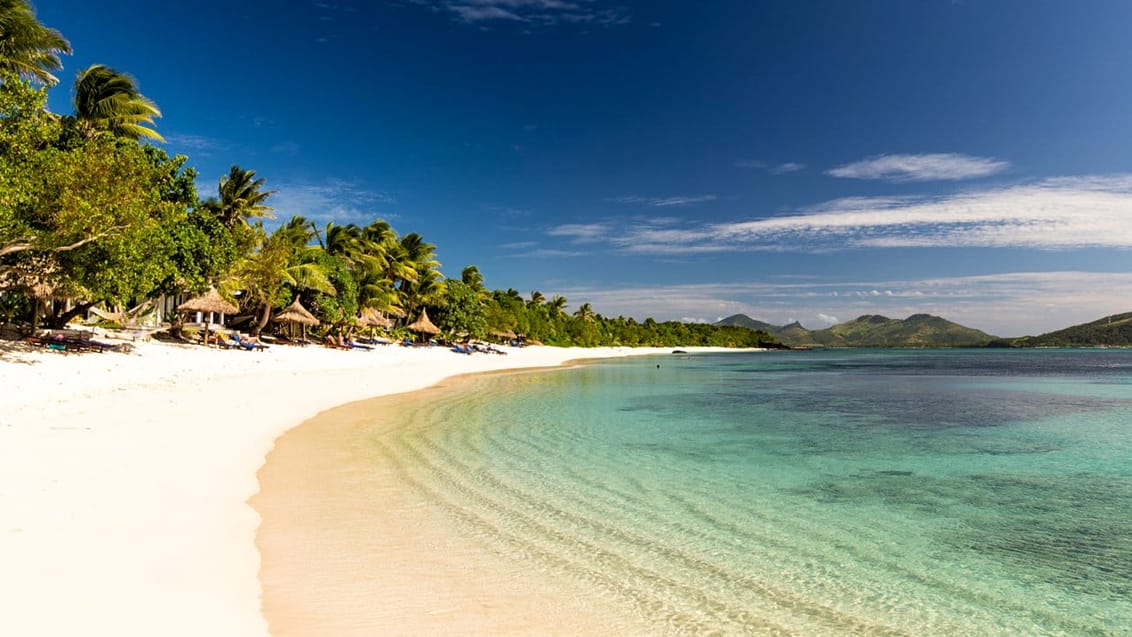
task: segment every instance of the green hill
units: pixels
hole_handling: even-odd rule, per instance
[[[960,325],[942,318],[926,314],[917,314],[905,319],[892,319],[878,315],[865,315],[853,320],[820,330],[807,330],[796,322],[789,325],[777,327],[740,314],[720,320],[717,325],[733,325],[766,331],[783,343],[795,347],[819,346],[838,347],[959,347],[984,346],[996,338],[979,330]]]
[[[1023,337],[1009,341],[1010,345],[1018,347],[1084,347],[1107,346],[1132,346],[1132,312],[1110,316],[1088,323],[1070,327],[1038,336]]]

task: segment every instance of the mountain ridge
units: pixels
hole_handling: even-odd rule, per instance
[[[905,319],[894,319],[876,314],[866,314],[821,330],[808,330],[796,321],[785,326],[776,326],[739,313],[720,320],[715,325],[728,325],[760,330],[767,332],[784,344],[793,347],[978,347],[1002,340],[976,329],[967,327],[936,316],[921,313],[912,315]]]

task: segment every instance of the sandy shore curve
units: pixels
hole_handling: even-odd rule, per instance
[[[255,475],[278,436],[324,410],[359,400],[421,389],[455,375],[558,365],[571,360],[665,353],[669,348],[511,348],[508,355],[457,355],[443,348],[384,347],[370,352],[276,346],[265,352],[226,351],[142,342],[130,354],[70,354],[5,348],[0,356],[0,559],[4,575],[0,579],[0,635],[268,635],[268,627],[260,611],[259,559],[254,540],[259,517],[246,501],[259,490]]]

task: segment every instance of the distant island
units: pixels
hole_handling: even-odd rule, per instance
[[[864,315],[850,321],[819,330],[809,330],[797,322],[782,326],[777,326],[753,319],[743,314],[736,314],[718,321],[717,326],[737,326],[768,333],[785,345],[795,348],[834,347],[982,347],[1001,339],[976,329],[963,326],[939,317],[926,314],[917,314],[904,319],[894,319],[878,315]]]
[[[1029,336],[1013,339],[997,340],[991,343],[993,346],[1008,347],[1132,347],[1132,312],[1108,316],[1089,323],[1074,326],[1037,336]]]
[[[1105,317],[1095,321],[1062,329],[1037,336],[1026,336],[1015,338],[1001,338],[928,314],[916,314],[904,319],[893,319],[878,315],[864,315],[850,321],[819,330],[809,330],[797,322],[782,326],[776,326],[739,313],[714,323],[718,326],[741,327],[768,334],[788,347],[801,349],[819,347],[874,347],[885,348],[918,347],[940,348],[949,347],[993,347],[1016,348],[1049,347],[1132,347],[1132,313],[1124,313]]]

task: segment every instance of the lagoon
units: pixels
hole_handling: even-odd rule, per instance
[[[560,371],[477,377],[403,398],[364,402],[331,413],[284,436],[260,477],[272,506],[256,503],[264,519],[260,542],[264,557],[265,610],[273,628],[301,625],[348,635],[351,625],[466,633],[908,635],[1120,635],[1132,627],[1132,351],[853,350],[677,355],[602,361]]]

